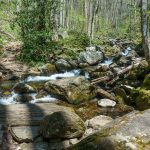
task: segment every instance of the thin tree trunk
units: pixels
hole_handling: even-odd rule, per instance
[[[150,41],[149,34],[148,19],[148,13],[147,15],[148,7],[148,0],[141,0],[142,4],[141,11],[141,23],[142,37],[142,41],[143,47],[145,54],[146,59],[150,66]]]

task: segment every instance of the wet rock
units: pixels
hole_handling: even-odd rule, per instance
[[[51,80],[45,84],[45,88],[49,93],[54,95],[58,97],[67,101],[72,104],[78,104],[82,102],[84,102],[93,98],[94,96],[95,98],[95,88],[86,78],[82,76],[77,76],[79,77],[73,77],[62,79],[60,79],[56,81]]]
[[[21,150],[49,150],[49,148],[48,143],[44,142],[38,142],[36,143],[24,143],[20,144],[20,146]]]
[[[68,71],[72,69],[70,64],[68,63],[69,62],[63,59],[59,59],[59,60],[55,62],[55,66],[56,68],[59,72]]]
[[[14,86],[13,90],[17,93],[21,94],[30,93],[35,93],[36,92],[31,86],[24,83],[18,83]]]
[[[87,51],[85,52],[81,52],[79,56],[79,62],[82,63],[88,63],[90,65],[98,64],[98,62],[103,61],[104,57],[102,52],[101,51],[97,52],[99,51]]]
[[[103,127],[104,127],[109,123],[113,121],[113,119],[112,118],[108,116],[100,115],[101,116],[97,116],[89,120],[87,120],[85,124],[86,124],[88,128],[91,128],[95,130],[99,130]]]
[[[56,69],[55,65],[53,65],[49,63],[46,64],[41,67],[39,67],[39,71],[40,69],[41,74],[45,75],[49,75],[53,74],[57,72]]]
[[[26,94],[22,94],[20,95],[16,95],[18,96],[14,98],[16,102],[25,103],[31,101],[33,99],[32,96]]]
[[[33,141],[39,134],[39,126],[19,126],[17,127],[11,127],[11,134],[15,140],[16,141],[20,143],[21,142],[33,142]]]
[[[120,118],[115,120],[114,124],[109,123],[108,127],[94,134],[89,136],[74,146],[70,148],[70,150],[74,150],[76,149],[81,150],[85,149],[88,150],[107,149],[112,150],[125,149],[136,150],[138,149],[147,150],[147,149],[150,145],[150,121],[149,117],[150,113],[150,110],[145,110],[147,111],[141,112],[135,111]]]
[[[56,112],[50,115],[45,117],[41,123],[40,132],[44,138],[66,138],[68,139],[81,137],[84,134],[85,130],[84,122],[82,120],[78,115],[73,112],[65,111],[58,111],[60,112]]]
[[[116,102],[112,100],[108,99],[102,99],[98,101],[98,106],[103,107],[115,107],[116,106]]]

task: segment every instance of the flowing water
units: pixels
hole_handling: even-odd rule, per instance
[[[28,83],[26,84],[34,83],[38,84],[42,83],[42,85],[46,82],[50,80],[56,80],[61,78],[65,78],[77,76],[81,75],[81,72],[78,68],[77,70],[73,70],[69,72],[55,74],[48,76],[28,76],[26,79],[18,81],[21,83]],[[16,99],[17,95],[18,97],[19,95],[13,91],[13,86],[17,83],[15,82],[9,81],[5,81],[5,82],[0,84],[0,104],[5,105],[15,104],[17,103],[15,99]],[[39,99],[40,98],[36,98],[37,94],[38,93],[35,93],[31,94],[27,94],[32,97],[32,101],[31,99],[30,103],[45,102],[53,102],[58,100],[50,95],[45,96]],[[105,60],[101,65],[109,65],[113,63],[113,58],[111,57],[107,58]],[[128,48],[121,52],[122,56],[128,56],[129,52],[132,50],[129,46]],[[90,79],[89,73],[87,72],[84,73],[85,78]],[[2,94],[6,92],[8,94]]]

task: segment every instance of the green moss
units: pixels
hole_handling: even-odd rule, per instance
[[[132,102],[135,103],[137,109],[142,110],[144,110],[150,108],[150,90],[144,89],[146,88],[141,87],[141,88],[134,89],[132,92],[132,96],[131,94],[132,98]]]
[[[150,74],[148,74],[145,78],[143,83],[143,87],[148,88],[146,89],[150,89]]]

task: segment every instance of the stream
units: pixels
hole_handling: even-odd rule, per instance
[[[81,70],[79,69],[75,69],[77,70],[74,70],[67,72],[55,74],[48,76],[29,76],[26,78],[22,80],[16,81],[18,82],[12,81],[3,81],[0,85],[0,104],[3,105],[7,105],[19,103],[16,100],[16,98],[20,95],[13,91],[13,88],[16,83],[26,83],[30,85],[35,84],[43,84],[50,80],[57,80],[57,79],[73,77],[81,75],[85,76],[86,79],[90,79],[89,73],[87,72],[81,73]],[[40,98],[36,98],[37,94],[38,93],[32,93],[27,95],[33,98],[32,99],[29,103],[46,102],[54,102],[58,100],[54,97],[50,95],[47,95],[39,99]],[[99,65],[108,65],[108,66],[113,63],[113,57],[107,57],[109,58],[105,58],[105,60]],[[132,51],[131,47],[129,47],[120,53],[122,54],[120,55],[127,57],[130,52]]]

